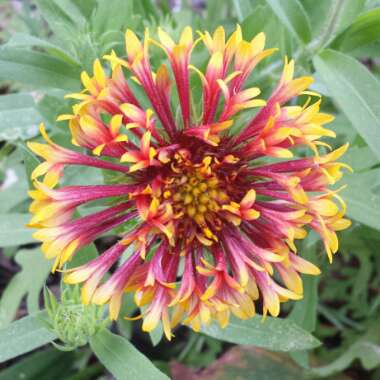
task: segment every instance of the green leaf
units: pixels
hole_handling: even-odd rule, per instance
[[[56,335],[52,332],[45,328],[40,318],[44,315],[43,311],[38,313],[21,319],[14,322],[6,328],[0,330],[0,363],[26,353],[44,345],[56,339]]]
[[[19,141],[18,146],[19,151],[21,151],[23,159],[24,169],[26,175],[26,179],[30,190],[31,189],[33,188],[33,182],[31,178],[31,175],[33,171],[40,163],[40,161],[38,157],[26,146],[25,142],[20,142]],[[27,192],[25,192],[25,195],[27,195]]]
[[[51,42],[25,33],[14,33],[6,44],[6,47],[16,48],[31,47],[37,47],[45,49],[48,53],[55,56],[59,59],[61,59],[73,65],[79,65],[80,63],[71,55],[66,50],[55,44]]]
[[[14,207],[23,201],[27,198],[28,184],[27,179],[25,173],[25,169],[22,164],[10,165],[6,162],[5,165],[6,169],[5,174],[5,178],[0,191],[0,215],[4,213],[8,213]]]
[[[379,104],[380,82],[360,63],[354,59],[341,53],[331,50],[326,50],[314,58],[314,63],[317,70],[331,94],[333,99],[376,155],[380,159],[380,108]]]
[[[301,3],[297,0],[266,0],[283,25],[288,29],[291,34],[301,42],[306,43],[311,40],[311,28],[309,19],[307,14]]]
[[[56,90],[52,90],[46,91],[42,99],[38,101],[37,108],[38,110],[43,117],[46,123],[51,126],[53,130],[57,129],[56,127],[57,123],[56,120],[58,115],[70,113],[72,109],[69,105],[69,101],[64,99],[65,91],[61,90]],[[57,124],[60,126],[63,124]]]
[[[335,48],[337,48],[343,51],[351,51],[355,49],[379,40],[380,40],[380,8],[376,8],[368,11],[360,15],[349,27],[349,28],[336,38],[332,45]]]
[[[19,139],[28,139],[34,137],[39,133],[38,129],[38,125],[42,120],[42,118],[36,107],[33,97],[29,94],[23,93],[7,95],[0,96],[0,140],[13,141]]]
[[[0,96],[0,111],[6,111],[6,110],[15,108],[17,109],[23,107],[31,107],[35,106],[35,103],[33,98],[31,94],[25,93],[18,93],[16,94],[4,95]]]
[[[326,46],[340,33],[347,28],[362,10],[365,2],[365,0],[336,0],[316,1],[312,0],[312,5],[308,4],[305,5],[308,9],[313,19],[313,27],[318,33],[312,43],[312,47],[317,47],[317,51]]]
[[[163,327],[161,322],[159,322],[159,323],[155,329],[153,331],[149,332],[149,336],[152,344],[154,346],[158,345],[163,337],[164,331],[163,332]],[[142,306],[140,309],[140,311],[143,316],[147,308],[147,306]]]
[[[128,339],[131,339],[133,325],[133,321],[125,319],[124,316],[128,317],[132,316],[132,315],[137,308],[136,304],[134,302],[132,293],[126,293],[123,299],[121,308],[119,316],[117,323],[118,329],[122,336]]]
[[[94,243],[91,244],[87,245],[82,248],[78,251],[75,254],[73,258],[67,265],[68,268],[74,268],[82,265],[94,259],[98,256],[98,252]]]
[[[304,294],[303,299],[295,303],[295,305],[290,314],[289,318],[293,320],[300,326],[307,331],[312,332],[315,330],[317,319],[318,292],[318,286],[319,278],[314,276],[306,276],[303,278]]]
[[[225,329],[221,329],[216,323],[202,329],[204,333],[218,339],[232,343],[246,345],[253,345],[275,351],[295,351],[311,349],[316,347],[321,344],[315,337],[300,327],[294,322],[289,319],[285,319],[268,317],[263,321],[261,316],[258,315],[248,320],[239,320],[235,318],[231,318],[230,322]]]
[[[293,308],[288,317],[295,322],[299,326],[311,333],[314,332],[317,324],[318,289],[319,277],[315,276],[303,275],[303,298],[294,304]],[[302,243],[302,249],[306,254],[304,258],[311,262],[315,262],[317,255],[316,255],[318,244],[311,242],[313,236],[309,235]]]
[[[34,0],[43,16],[48,23],[52,30],[64,40],[67,36],[67,30],[76,28],[77,29],[82,28],[86,24],[86,20],[84,16],[81,12],[79,8],[70,0]]]
[[[0,79],[5,80],[9,80],[39,87],[59,88],[73,91],[77,90],[80,84],[79,80],[80,72],[78,68],[48,54],[32,51],[26,49],[2,47],[0,50]]]
[[[354,172],[360,171],[365,169],[369,169],[375,165],[380,161],[373,152],[367,147],[360,147],[354,146],[349,148],[349,149],[346,153],[341,160],[349,165],[353,168]]]
[[[357,17],[363,9],[366,0],[331,0],[330,3],[331,5],[330,12],[334,11],[334,9],[337,9],[337,16],[335,20],[336,24],[334,30],[335,33],[339,33],[343,30],[347,28]],[[330,36],[332,39],[333,35]]]
[[[111,373],[117,380],[138,380],[142,379],[147,380],[168,380],[169,378],[161,372],[142,354],[126,339],[118,335],[113,334],[109,330],[105,329],[100,331],[90,339],[90,346],[95,354],[102,363]]]
[[[241,24],[241,27],[245,38],[249,40],[259,33],[264,31],[266,38],[266,46],[275,46],[279,48],[279,52],[266,59],[266,63],[262,68],[258,67],[255,78],[251,81],[257,84],[257,79],[264,87],[268,86],[268,81],[261,81],[275,70],[280,68],[283,64],[283,59],[279,57],[286,55],[291,56],[294,54],[293,50],[294,40],[291,36],[291,32],[281,23],[276,15],[266,1],[262,0],[258,4],[251,12],[247,14],[244,20]],[[297,41],[295,45],[299,44]]]
[[[379,186],[380,182],[380,169],[374,169],[361,174],[345,175],[344,180],[347,186],[342,192],[342,196],[346,202],[347,206],[347,215],[351,218],[375,229],[380,230],[380,211],[379,207],[380,201],[380,196],[375,193],[373,187]]]
[[[43,380],[62,379],[69,375],[74,364],[75,356],[73,352],[68,353],[59,351],[53,348],[49,348],[49,349],[38,351],[19,361],[10,367],[0,371],[0,380],[13,380],[17,379],[28,380]]]
[[[163,333],[164,333],[163,329],[162,324],[159,324],[154,330],[149,333],[153,346],[155,346],[159,344],[163,337]]]
[[[0,247],[15,246],[28,243],[36,241],[32,238],[33,230],[30,228],[26,227],[26,225],[30,220],[30,214],[0,214]]]
[[[27,306],[29,314],[39,311],[39,305],[40,293],[48,275],[50,272],[51,264],[43,255],[39,247],[32,250],[20,250],[16,255],[15,261],[23,268],[11,279],[3,293],[0,302],[0,328],[3,328],[11,322],[15,316],[21,301],[26,294],[27,296]]]
[[[241,27],[245,38],[251,39],[257,34],[263,31],[267,34],[265,28],[271,20],[275,18],[270,8],[265,4],[259,4],[254,8],[252,12],[245,17],[243,22],[241,23]]]
[[[95,32],[99,34],[108,32],[113,31],[125,30],[127,27],[130,20],[134,16],[133,7],[133,1],[117,0],[98,0],[96,9],[93,15],[91,22],[94,28]],[[113,11],[118,8],[118,12]]]
[[[363,367],[368,371],[373,369],[380,365],[380,336],[378,326],[378,321],[375,321],[370,328],[367,333],[360,338],[353,344],[349,348],[345,350],[343,354],[329,364],[325,366],[312,369],[311,374],[324,377],[338,373],[340,373],[350,365],[355,359],[359,359]]]
[[[295,322],[301,327],[310,333],[314,333],[317,323],[318,292],[319,277],[315,276],[303,276],[303,281],[304,295],[302,300],[296,302],[288,317]],[[294,351],[290,352],[290,356],[303,368],[309,368],[309,353],[305,350],[303,351]],[[313,263],[316,258],[316,252],[317,244],[310,244],[310,234],[309,238],[303,241],[302,247],[307,254],[305,258]]]

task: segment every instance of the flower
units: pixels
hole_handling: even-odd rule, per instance
[[[313,79],[307,76],[294,78],[294,61],[285,59],[282,75],[277,86],[267,100],[259,99],[260,89],[247,85],[247,80],[257,64],[276,50],[265,48],[265,37],[262,32],[250,41],[244,40],[239,25],[227,40],[221,26],[213,34],[201,33],[195,41],[191,28],[185,28],[177,42],[159,28],[157,41],[146,31],[142,43],[130,29],[126,33],[126,58],[118,57],[115,52],[104,57],[109,63],[107,71],[96,59],[92,76],[85,72],[81,75],[84,91],[67,96],[76,100],[72,114],[59,116],[58,120],[68,122],[73,142],[81,151],[64,148],[49,140],[42,126],[42,134],[48,144],[29,143],[29,148],[44,159],[31,175],[36,188],[31,191],[33,216],[30,225],[38,229],[34,236],[43,242],[42,249],[47,258],[55,258],[54,269],[63,267],[79,249],[117,226],[121,238],[97,258],[79,267],[65,270],[65,281],[70,284],[83,283],[82,296],[83,303],[108,304],[111,319],[118,318],[124,292],[133,292],[136,304],[142,308],[143,331],[152,331],[161,321],[167,338],[171,340],[173,327],[182,322],[197,331],[215,319],[223,327],[227,325],[231,314],[243,319],[251,318],[259,301],[265,315],[279,316],[281,302],[301,299],[303,294],[301,274],[318,275],[321,270],[297,254],[296,240],[304,239],[311,229],[321,236],[330,262],[338,249],[337,231],[350,227],[350,221],[344,218],[345,205],[337,190],[330,189],[342,176],[342,169],[350,167],[336,161],[347,150],[347,145],[325,154],[329,146],[319,138],[336,136],[324,126],[334,118],[320,111],[320,95],[307,90]],[[65,166],[82,165],[117,174],[117,182],[95,185],[57,187]],[[203,47],[208,51],[209,59],[203,71],[191,63],[192,51]],[[92,201],[103,202],[103,209],[87,216],[75,215],[77,208]],[[162,49],[168,61],[152,69],[149,53],[152,47]],[[198,80],[202,89],[201,102],[191,90]],[[106,275],[117,261],[120,266],[106,279]],[[299,96],[303,103],[287,104]]]

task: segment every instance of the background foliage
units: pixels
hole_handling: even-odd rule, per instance
[[[262,379],[380,379],[380,256],[378,250],[380,235],[380,2],[375,0],[209,0],[205,1],[133,0],[0,0],[0,237],[0,379],[57,379],[74,380],[115,378],[120,379]],[[121,319],[113,326],[106,320],[106,310],[80,305],[77,288],[68,288],[60,284],[58,276],[49,276],[50,263],[46,262],[27,227],[29,175],[39,160],[25,147],[26,140],[38,138],[38,123],[45,121],[54,139],[65,146],[69,140],[67,128],[55,124],[56,116],[71,106],[62,95],[80,89],[79,75],[82,70],[91,70],[93,60],[114,49],[122,55],[125,28],[132,28],[141,35],[146,26],[153,32],[158,25],[175,35],[187,24],[198,30],[211,30],[220,24],[230,31],[240,22],[245,37],[250,38],[260,31],[267,33],[267,45],[280,50],[256,69],[252,81],[266,93],[278,79],[285,54],[296,59],[298,74],[310,73],[316,78],[313,88],[324,95],[323,108],[337,116],[331,127],[338,135],[336,145],[349,141],[352,146],[344,158],[356,171],[344,177],[348,187],[343,191],[354,226],[341,235],[341,248],[332,265],[327,265],[319,244],[312,235],[305,242],[301,250],[323,268],[320,279],[305,277],[305,298],[287,308],[280,319],[269,319],[263,324],[259,315],[250,321],[233,321],[224,331],[213,325],[198,335],[183,327],[176,332],[176,339],[170,344],[163,339],[159,330],[149,335],[141,334],[139,323]],[[102,178],[87,169],[74,168],[66,176],[66,184],[76,184],[79,178],[89,184],[99,183]],[[97,255],[97,248],[92,244],[77,256],[82,261]],[[127,301],[123,313],[134,313]],[[100,245],[110,237],[104,237],[96,245]]]

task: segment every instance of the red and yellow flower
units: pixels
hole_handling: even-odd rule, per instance
[[[320,141],[320,137],[335,137],[334,133],[324,126],[334,118],[320,111],[321,101],[317,94],[306,90],[312,82],[312,77],[294,78],[294,62],[285,60],[283,72],[277,87],[266,101],[258,98],[260,89],[246,86],[247,80],[257,64],[273,53],[275,49],[265,49],[265,37],[262,32],[250,41],[244,40],[239,26],[227,40],[221,26],[211,35],[205,31],[195,42],[191,28],[185,28],[177,43],[160,28],[157,41],[146,32],[142,42],[130,29],[126,33],[126,57],[118,57],[114,52],[104,57],[109,63],[108,70],[96,59],[92,76],[85,72],[81,75],[84,91],[67,96],[77,101],[72,114],[59,116],[59,120],[68,122],[73,144],[81,148],[81,152],[61,147],[48,138],[42,127],[42,132],[47,144],[29,143],[30,149],[45,160],[32,173],[36,189],[31,191],[33,216],[30,225],[38,229],[34,236],[43,242],[42,249],[48,258],[55,258],[54,268],[62,268],[80,249],[105,233],[128,224],[117,243],[94,260],[66,272],[65,281],[72,284],[82,283],[83,303],[109,304],[110,318],[117,319],[124,292],[133,292],[136,304],[142,308],[143,331],[151,331],[161,322],[168,340],[172,335],[172,328],[179,323],[190,325],[195,331],[215,320],[226,327],[232,314],[242,319],[253,317],[257,302],[263,305],[263,315],[279,316],[281,302],[300,299],[304,293],[300,274],[319,275],[319,268],[297,255],[296,240],[305,238],[311,229],[320,235],[330,261],[338,249],[337,231],[350,227],[350,221],[344,218],[345,206],[337,191],[328,188],[339,180],[346,165],[335,161],[348,149],[346,145],[324,155],[320,151],[329,145]],[[65,166],[82,165],[117,173],[120,184],[110,184],[57,187]],[[203,72],[191,63],[192,52],[203,44],[210,55]],[[103,202],[104,210],[82,217],[75,213],[78,207],[91,201]],[[168,62],[152,69],[149,53],[152,47],[164,50]],[[203,95],[200,103],[190,94],[193,84],[200,80]],[[309,151],[309,156],[296,158],[299,146]],[[304,98],[304,105],[287,104],[296,97]],[[117,261],[120,266],[105,281],[105,276]],[[130,246],[128,258],[122,254]]]

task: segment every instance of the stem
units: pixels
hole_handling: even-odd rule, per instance
[[[178,361],[183,362],[186,357],[192,349],[197,342],[198,338],[198,336],[194,334],[195,335],[191,335],[189,340],[184,348],[181,352],[178,357]]]
[[[339,18],[340,18],[343,5],[345,0],[336,0],[332,10],[330,14],[330,18],[327,21],[324,30],[321,35],[309,44],[308,49],[311,55],[317,52],[327,44],[332,37],[334,37],[338,23]]]
[[[298,59],[311,57],[328,43],[330,39],[334,36],[338,24],[337,22],[341,15],[343,5],[345,0],[336,0],[332,10],[330,16],[325,25],[324,31],[315,39],[304,49],[297,50],[293,56],[294,59]],[[278,61],[274,62],[261,71],[259,75],[255,77],[256,82],[257,81],[269,75],[271,75],[283,65],[283,59]]]

